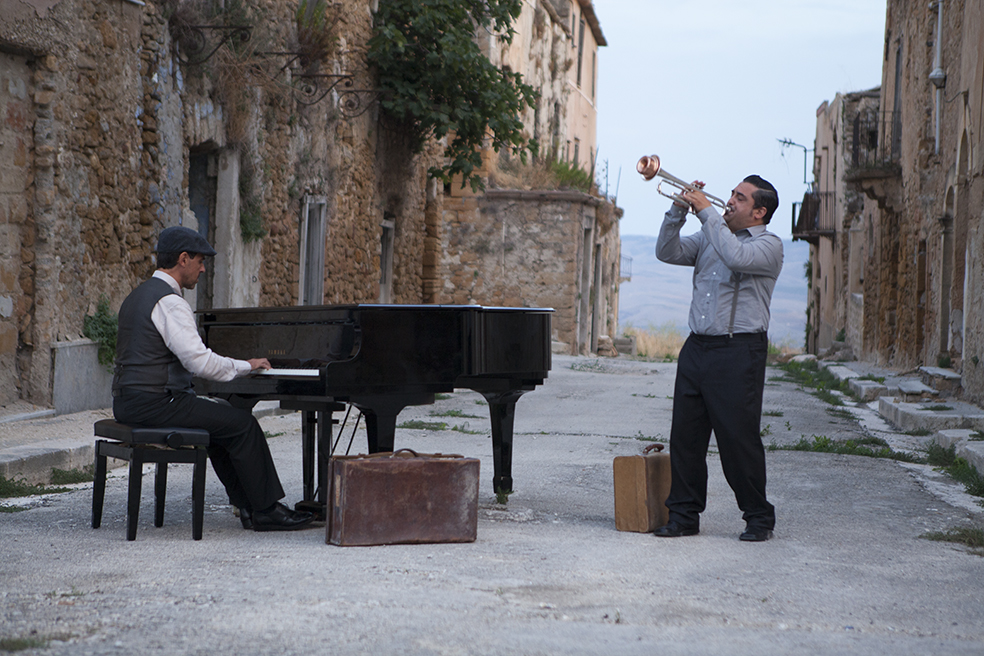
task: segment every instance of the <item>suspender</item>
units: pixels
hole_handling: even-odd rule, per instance
[[[741,279],[743,274],[738,273],[735,283],[735,291],[733,295],[733,302],[731,311],[729,327],[728,328],[728,336],[733,338],[734,327],[737,308],[737,298]]]

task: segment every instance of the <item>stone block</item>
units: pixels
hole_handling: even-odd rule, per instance
[[[52,345],[52,353],[54,364],[54,371],[52,393],[52,401],[57,414],[64,414],[93,409],[107,408],[112,406],[112,397],[111,393],[112,377],[107,368],[98,362],[98,345],[91,340],[84,339],[64,342],[57,342]]]

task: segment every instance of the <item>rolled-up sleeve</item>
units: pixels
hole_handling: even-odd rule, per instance
[[[249,362],[219,355],[206,346],[199,335],[191,308],[181,297],[175,294],[169,294],[161,299],[152,311],[151,318],[167,346],[189,372],[203,379],[225,382],[246,374],[252,370]]]

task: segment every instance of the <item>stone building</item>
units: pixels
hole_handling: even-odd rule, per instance
[[[328,6],[337,22],[320,25],[291,2],[269,0],[0,0],[0,404],[25,401],[66,411],[82,408],[58,400],[58,382],[72,380],[73,350],[92,347],[81,335],[84,320],[104,297],[115,312],[128,292],[153,271],[155,238],[164,227],[181,224],[200,230],[214,243],[219,254],[189,301],[197,307],[372,302],[415,303],[434,301],[435,242],[451,233],[443,227],[447,191],[427,177],[427,169],[442,157],[441,143],[432,143],[418,156],[382,119],[365,55],[377,0],[340,0]],[[563,100],[563,124],[546,122],[562,144],[570,140],[570,93],[564,80],[549,95]],[[522,289],[472,296],[472,303],[508,298],[517,305],[539,305],[541,300]],[[524,3],[524,13],[559,12],[545,1]],[[580,2],[569,9],[576,27],[591,2]],[[593,132],[584,138],[583,153],[594,153]],[[565,34],[567,59],[575,51],[573,34]],[[591,251],[595,246],[571,245],[570,252]],[[589,195],[582,204],[593,209],[599,199]]]
[[[984,8],[979,1],[954,0],[920,3],[907,0],[890,0],[887,5],[883,74],[876,107],[869,94],[850,94],[822,109],[818,120],[838,126],[836,139],[818,124],[816,176],[825,175],[822,146],[835,143],[829,154],[842,185],[829,187],[838,197],[831,234],[817,236],[818,247],[811,248],[812,286],[824,280],[832,290],[828,299],[811,292],[811,322],[816,321],[815,349],[822,349],[828,334],[841,332],[857,357],[904,370],[921,365],[948,366],[960,373],[964,397],[977,402],[984,400],[984,313],[978,300],[984,292],[984,260],[981,256],[984,222],[984,152],[981,135],[984,112]],[[812,219],[801,211],[796,236],[807,236]]]
[[[429,302],[553,307],[556,311],[553,320],[555,350],[566,353],[591,354],[598,352],[599,339],[617,334],[619,268],[621,257],[618,221],[622,212],[606,199],[578,190],[553,191],[500,173],[498,163],[509,168],[508,155],[487,157],[487,192],[476,193],[453,182],[446,190],[439,230],[431,230],[425,275],[425,299]],[[524,3],[513,42],[507,45],[490,36],[482,41],[483,50],[495,64],[518,73],[540,92],[536,105],[522,118],[542,147],[541,159],[560,159],[593,174],[596,151],[598,48],[607,44],[590,0],[548,0]]]

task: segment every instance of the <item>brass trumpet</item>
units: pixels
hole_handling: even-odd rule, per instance
[[[715,206],[723,210],[726,208],[726,202],[719,198],[708,193],[699,187],[686,182],[662,169],[659,157],[655,155],[641,157],[637,164],[637,171],[648,181],[658,176],[662,179],[656,189],[659,194],[685,205],[690,205],[679,193],[664,193],[661,188],[664,182],[681,191],[700,191]]]

